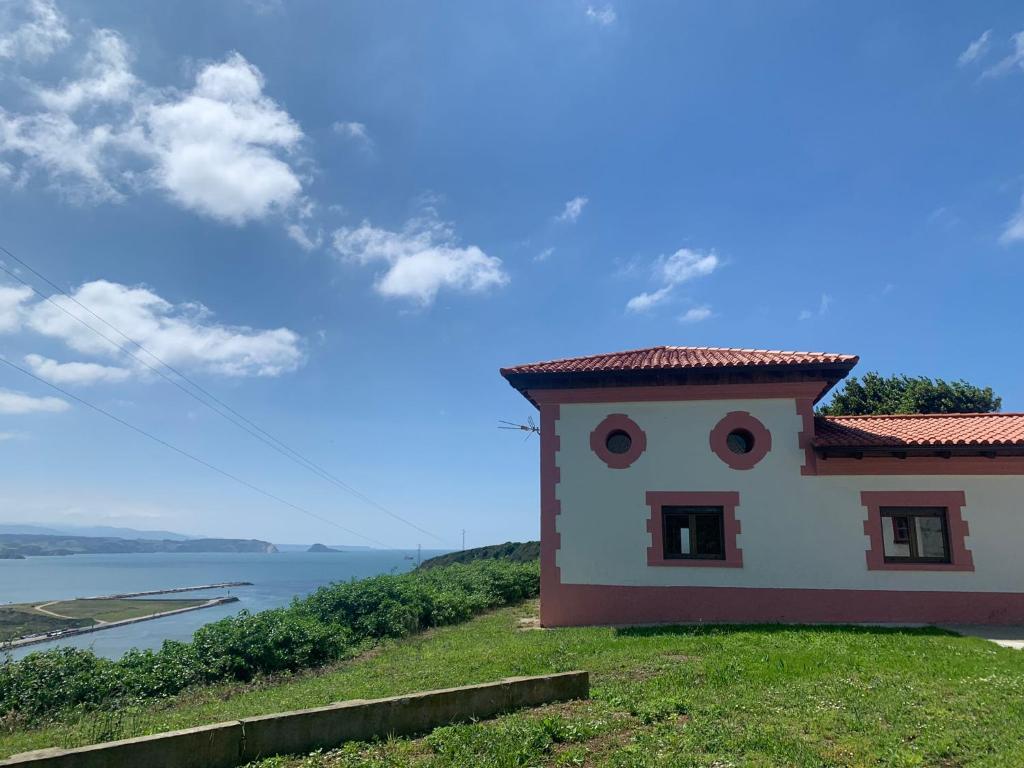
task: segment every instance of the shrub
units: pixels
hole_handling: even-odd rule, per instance
[[[523,564],[490,560],[395,575],[385,575],[326,586],[286,607],[252,614],[245,611],[199,628],[189,643],[166,641],[158,651],[130,650],[118,662],[98,657],[90,651],[65,648],[30,654],[21,660],[0,662],[0,716],[33,722],[66,710],[120,707],[148,699],[173,696],[190,686],[221,681],[247,681],[261,675],[312,668],[340,659],[353,648],[385,638],[401,637],[431,627],[461,622],[484,610],[538,595],[539,577],[537,563]]]

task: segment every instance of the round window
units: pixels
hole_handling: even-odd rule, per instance
[[[605,441],[605,446],[610,453],[621,455],[627,453],[630,449],[632,445],[632,439],[628,433],[622,430],[615,430],[609,433]]]
[[[727,446],[733,453],[741,455],[750,453],[753,449],[754,445],[754,437],[749,431],[742,429],[737,429],[730,432],[727,437],[726,442]]]

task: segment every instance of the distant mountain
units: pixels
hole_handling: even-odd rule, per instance
[[[274,545],[268,542],[252,539],[193,539],[179,540],[133,539],[114,537],[97,537],[62,535],[1,533],[0,538],[0,559],[19,559],[23,557],[83,554],[117,554],[165,552],[170,553],[243,552],[273,553],[278,551]]]
[[[28,524],[6,523],[0,523],[0,534],[59,535],[94,537],[108,537],[128,539],[167,540],[182,541],[196,537],[168,531],[158,530],[141,530],[130,528],[107,526],[82,526],[51,524],[42,526]]]
[[[322,544],[316,543],[309,547],[307,551],[315,553],[337,553],[343,551],[341,550],[325,546]]]

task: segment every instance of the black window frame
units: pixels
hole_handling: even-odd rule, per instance
[[[664,560],[708,560],[723,561],[727,559],[725,536],[725,511],[723,506],[663,505],[661,509],[662,523],[662,551]],[[719,554],[701,554],[696,552],[697,534],[696,520],[701,517],[717,517],[718,521],[719,545]],[[687,527],[690,533],[690,554],[674,553],[670,552],[670,531],[673,527],[668,524],[669,518],[688,516]]]
[[[907,518],[907,542],[895,542],[908,544],[910,554],[906,556],[892,556],[885,553],[885,546],[884,535],[882,546],[883,562],[896,564],[909,563],[952,564],[952,553],[949,534],[949,512],[947,507],[919,507],[883,506],[879,508],[880,518]],[[917,552],[917,518],[931,517],[940,519],[943,544],[945,553],[943,557],[922,557]]]

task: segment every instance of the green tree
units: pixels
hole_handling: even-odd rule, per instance
[[[944,380],[900,375],[885,377],[876,372],[869,372],[860,379],[852,377],[845,381],[843,387],[835,393],[830,402],[818,409],[818,414],[835,416],[934,413],[985,413],[999,411],[1002,400],[988,387],[982,388],[961,380],[950,382]]]

